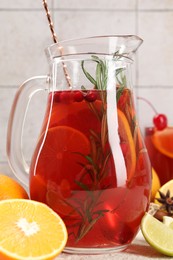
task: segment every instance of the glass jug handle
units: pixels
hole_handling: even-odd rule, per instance
[[[22,84],[19,88],[15,96],[11,110],[8,124],[7,133],[7,155],[9,164],[16,177],[24,184],[27,186],[29,185],[29,167],[23,155],[22,148],[22,137],[25,120],[29,104],[34,94],[40,91],[46,90],[46,84],[48,90],[49,76],[38,76],[29,79]]]

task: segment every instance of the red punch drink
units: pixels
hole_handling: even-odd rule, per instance
[[[145,129],[145,141],[148,152],[152,166],[156,171],[159,177],[161,184],[162,185],[169,181],[169,180],[173,179],[173,128],[171,127],[166,127],[162,130],[158,130],[154,127],[149,127]]]
[[[150,166],[147,153],[142,141],[138,127],[135,121],[135,114],[133,104],[132,95],[129,89],[124,88],[117,100],[117,106],[108,104],[107,92],[99,90],[76,90],[56,91],[49,94],[47,110],[39,140],[32,160],[30,172],[30,188],[31,198],[45,203],[55,210],[62,218],[67,226],[69,238],[68,239],[67,248],[75,247],[82,248],[112,248],[116,246],[121,246],[129,244],[137,233],[141,219],[146,209],[149,202],[150,184]],[[118,125],[117,132],[112,133],[111,122],[116,121],[116,115],[118,120]],[[124,164],[120,168],[125,167],[125,175],[120,176],[119,166],[121,160]],[[117,109],[115,115],[109,113],[109,106]],[[120,160],[116,161],[116,154],[118,154]],[[114,147],[114,142],[118,145]]]

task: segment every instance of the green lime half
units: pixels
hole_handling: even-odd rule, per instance
[[[173,229],[173,218],[169,216],[163,216],[163,223],[169,227],[169,228]]]
[[[170,227],[159,221],[151,215],[149,213],[145,213],[141,223],[141,230],[144,237],[149,244],[158,251],[163,254],[169,256],[173,256],[173,229]]]

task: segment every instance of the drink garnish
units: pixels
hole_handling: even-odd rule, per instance
[[[165,216],[169,216],[173,217],[173,197],[172,190],[173,180],[171,180],[169,181],[163,185],[161,187],[158,191],[155,196],[155,200],[154,201],[159,207],[155,213],[154,216],[161,221],[163,221],[163,217]]]
[[[170,190],[167,190],[166,194],[162,193],[164,192],[158,191],[160,195],[160,198],[156,198],[158,202],[159,202],[163,205],[159,208],[165,210],[169,213],[173,214],[173,197],[171,196],[170,195]]]
[[[152,105],[150,101],[145,98],[141,97],[138,97],[136,98],[144,101],[151,107],[155,114],[153,118],[153,123],[156,129],[160,131],[165,129],[167,127],[168,123],[167,120],[168,122],[166,115],[164,114],[158,113],[154,106]]]

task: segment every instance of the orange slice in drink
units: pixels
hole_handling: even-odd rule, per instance
[[[49,129],[46,135],[44,142],[43,143],[44,134],[42,135],[38,144],[38,148],[42,146],[38,159],[37,167],[37,171],[44,179],[53,181],[60,184],[62,180],[67,179],[70,184],[74,183],[74,181],[83,169],[82,164],[85,164],[86,162],[85,156],[89,154],[90,148],[90,144],[88,138],[84,134],[77,130],[71,127],[65,126],[58,126]]]
[[[62,194],[61,195],[61,190],[59,190],[58,187],[56,191],[50,190],[47,193],[46,202],[54,211],[58,213],[62,216],[69,216],[69,214],[71,218],[78,216],[78,213],[77,213],[75,208],[68,202],[67,198],[64,198]],[[72,198],[71,196],[70,199]]]
[[[87,102],[83,101],[78,103],[79,102],[75,102],[68,104],[64,104],[58,103],[53,106],[51,115],[49,128],[58,126],[63,125],[67,125],[80,131],[87,135],[88,138],[90,134],[90,130],[94,130],[95,132],[99,132],[100,128],[100,121],[98,117],[101,111],[102,103],[100,100],[98,100],[94,102],[89,104]]]
[[[163,130],[155,132],[152,137],[152,141],[157,150],[161,152],[163,154],[171,158],[173,158],[173,127],[168,127]]]
[[[12,259],[25,260],[29,259],[36,260],[43,260],[54,259],[58,255],[59,255],[65,246],[67,241],[67,231],[64,223],[60,217],[54,211],[44,204],[39,202],[23,199],[12,199],[8,200],[4,200],[0,202],[0,259],[3,260]]]
[[[123,146],[125,146],[125,151],[124,155],[127,171],[128,182],[133,176],[135,172],[136,162],[136,153],[135,148],[134,141],[132,136],[130,127],[125,115],[122,111],[118,109],[118,115],[119,131],[120,139],[122,147],[122,151],[123,150]]]
[[[84,134],[77,130],[71,127],[65,126],[57,126],[49,129],[44,137],[45,133],[42,134],[38,143],[35,153],[35,158],[32,163],[30,172],[31,174],[30,182],[31,198],[41,201],[45,201],[52,208],[59,213],[62,212],[65,214],[72,211],[72,208],[63,202],[66,198],[71,196],[71,192],[79,188],[75,181],[80,179],[84,172],[87,161],[85,157],[90,153],[90,144],[88,138]]]
[[[60,185],[58,185],[54,182],[48,181],[47,183],[43,178],[43,177],[37,174],[36,176],[32,176],[30,183],[31,189],[30,188],[31,198],[38,200],[36,201],[39,201],[45,203],[49,206],[56,212],[64,216],[71,214],[70,215],[76,216],[76,212],[74,210],[70,205],[66,203],[66,200],[69,196],[71,199],[71,188],[67,180],[66,179],[61,181]],[[65,186],[65,187],[62,186],[66,185]]]
[[[32,163],[31,168],[31,199],[45,200],[52,208],[58,212],[62,211],[68,212],[72,210],[70,206],[69,208],[63,201],[65,199],[71,196],[71,191],[75,190],[79,188],[75,181],[80,179],[84,172],[87,161],[85,157],[89,154],[90,150],[90,144],[88,138],[84,134],[77,130],[71,127],[65,126],[57,126],[49,129],[45,137],[43,133],[42,135],[36,149],[36,155],[35,159]],[[40,196],[38,191],[39,189],[45,194]],[[36,168],[36,176],[34,172]],[[40,146],[42,147],[39,153]]]

